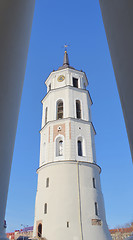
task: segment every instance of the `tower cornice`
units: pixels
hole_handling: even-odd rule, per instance
[[[74,89],[75,91],[86,92],[88,93],[91,103],[92,106],[93,103],[89,90],[80,88],[76,88],[70,85],[66,85],[66,86],[61,87],[53,89],[52,89],[46,93],[45,97],[41,100],[41,103],[43,103],[44,99],[46,99],[51,92],[54,91],[61,89],[68,88]]]
[[[61,161],[63,160],[59,161],[61,160],[57,161],[58,160],[55,161],[46,163],[40,166],[36,171],[37,173],[42,169],[45,167],[48,167],[52,165],[63,164],[73,164],[84,165],[90,167],[95,167],[99,169],[99,175],[101,172],[101,167],[95,163],[93,163],[85,161],[70,160],[65,160]]]
[[[62,123],[66,121],[67,120],[74,121],[79,123],[90,124],[91,125],[95,135],[96,135],[96,131],[94,126],[92,122],[91,121],[87,121],[82,119],[73,118],[71,117],[67,117],[69,118],[65,118],[56,120],[49,121],[43,126],[39,132],[41,133],[44,128],[45,130],[45,127],[50,125],[50,124],[55,122],[55,123],[59,122],[57,123]]]
[[[44,83],[47,84],[47,83],[49,79],[52,75],[55,75],[59,73],[62,74],[64,71],[73,72],[73,73],[76,72],[79,74],[82,74],[80,75],[85,76],[87,84],[89,84],[88,81],[88,79],[85,72],[81,70],[79,70],[72,68],[66,67],[68,68],[66,68],[55,70],[52,71],[47,78]]]

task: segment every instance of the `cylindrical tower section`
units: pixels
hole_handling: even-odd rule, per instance
[[[87,240],[89,235],[89,239],[98,240],[96,239],[103,240],[111,239],[108,230],[105,217],[103,197],[101,192],[100,179],[99,175],[100,173],[100,168],[95,164],[88,163],[84,162],[68,161],[59,161],[55,162],[46,164],[38,169],[38,186],[36,198],[36,207],[34,227],[34,231],[33,236],[39,236],[40,224],[42,227],[41,237],[51,240],[53,239],[58,240],[64,239],[65,240],[71,239],[78,240]]]

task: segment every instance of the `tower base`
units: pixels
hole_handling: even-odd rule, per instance
[[[34,224],[33,237],[37,238],[40,234],[42,238],[50,240],[70,240],[86,240],[90,239],[95,240],[110,240],[112,239],[109,232],[106,221],[104,207],[104,203],[100,183],[100,167],[95,164],[87,162],[77,162],[73,160],[67,161],[57,161],[46,164],[42,166],[38,169],[38,189],[36,197],[36,207]],[[49,178],[49,185],[46,185],[46,179]],[[96,212],[95,206],[97,202],[98,208]],[[95,185],[93,185],[93,179],[95,179]]]

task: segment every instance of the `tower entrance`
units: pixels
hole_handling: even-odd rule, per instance
[[[38,237],[42,237],[42,225],[41,222],[38,226]]]

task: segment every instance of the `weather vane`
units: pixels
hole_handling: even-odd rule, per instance
[[[67,51],[67,49],[70,45],[65,44],[64,46],[65,50],[66,53]]]

